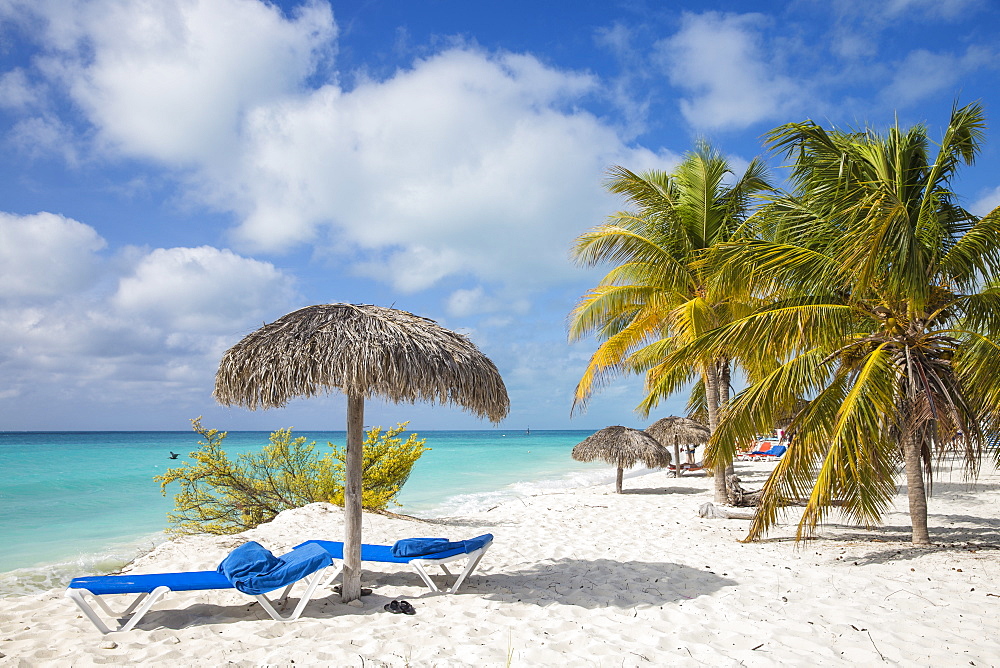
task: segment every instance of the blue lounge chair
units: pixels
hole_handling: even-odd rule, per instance
[[[771,448],[766,454],[768,457],[772,457],[777,459],[784,455],[787,450],[787,446],[783,445],[779,445]]]
[[[361,544],[361,561],[410,564],[433,593],[441,591],[426,570],[426,566],[440,566],[447,576],[453,576],[446,566],[448,562],[465,559],[467,564],[447,593],[455,593],[468,576],[473,572],[494,540],[492,534],[485,534],[472,539],[452,542],[446,539],[436,538],[429,539],[419,538],[397,541],[393,546]],[[341,567],[327,580],[327,584],[332,583],[342,569],[343,543],[334,541],[312,540],[296,547],[301,547],[312,544],[319,545],[335,559],[341,562]]]
[[[168,592],[235,589],[254,597],[275,621],[293,621],[299,617],[322,579],[320,572],[333,565],[333,557],[318,545],[301,546],[280,557],[276,557],[257,543],[249,542],[233,550],[216,570],[172,573],[82,577],[72,579],[65,594],[74,601],[102,634],[132,630],[154,604]],[[279,599],[283,604],[295,583],[307,577],[307,589],[290,615],[282,616],[264,594],[285,587]],[[138,594],[121,614],[114,612],[102,597],[116,594]],[[84,598],[85,593],[93,596],[100,609],[111,618],[119,621],[119,626],[112,630]]]

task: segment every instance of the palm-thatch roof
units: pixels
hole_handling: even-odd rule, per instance
[[[394,402],[414,403],[419,400],[457,405],[498,423],[509,411],[509,398],[497,368],[466,337],[446,329],[431,320],[391,308],[352,304],[326,304],[306,307],[286,315],[248,335],[224,354],[217,372],[214,396],[222,404],[243,406],[250,409],[281,407],[294,397],[308,397],[338,389],[347,394],[346,449],[344,476],[344,505],[345,509],[342,599],[346,602],[360,598],[360,553],[362,526],[361,507],[364,401],[374,395]]]
[[[461,406],[496,423],[508,414],[509,398],[496,366],[466,337],[446,329],[431,320],[399,310],[377,306],[338,303],[309,306],[286,315],[246,336],[224,354],[216,375],[214,396],[221,404],[242,406],[251,409],[281,407],[294,397],[308,397],[338,389],[367,398],[375,396],[395,402],[427,401]]]
[[[648,467],[653,468],[669,466],[672,456],[657,440],[644,431],[622,426],[610,426],[598,431],[575,446],[572,451],[572,459],[583,462],[604,461],[621,469],[630,468],[641,462]]]
[[[644,430],[662,444],[666,445],[673,442],[673,437],[677,435],[679,443],[690,444],[700,444],[707,443],[711,435],[710,430],[702,424],[689,418],[674,416],[669,416],[656,421]]]

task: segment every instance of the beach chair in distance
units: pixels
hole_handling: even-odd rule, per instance
[[[777,445],[770,448],[770,449],[760,455],[759,458],[767,460],[778,460],[787,450],[787,446],[783,445]]]
[[[758,460],[762,457],[769,454],[772,449],[779,446],[778,445],[777,441],[769,439],[762,439],[756,443],[754,448],[749,452],[744,453],[740,456],[738,458],[744,461],[749,461]]]
[[[419,538],[397,541],[393,546],[361,544],[361,560],[371,562],[409,564],[433,593],[441,591],[426,569],[432,566],[439,566],[448,577],[456,577],[455,581],[446,593],[454,594],[466,579],[475,569],[493,542],[493,534],[485,534],[468,540],[451,542],[446,539],[427,539]],[[341,567],[328,578],[326,584],[332,584],[342,569],[343,543],[335,541],[311,540],[297,547],[316,543],[331,555],[336,560],[341,561]],[[467,560],[464,569],[457,575],[450,572],[446,564],[463,559]]]
[[[333,558],[318,545],[294,549],[281,557],[276,557],[255,542],[249,542],[232,551],[216,570],[153,574],[92,576],[72,579],[66,592],[102,634],[131,631],[156,602],[171,592],[236,589],[255,598],[273,620],[285,622],[298,619],[322,579],[322,570],[335,565]],[[283,616],[265,594],[284,587],[278,601],[283,605],[293,586],[306,578],[306,590],[291,613]],[[137,595],[122,613],[116,613],[102,597],[122,594]],[[92,596],[100,609],[109,617],[119,622],[118,628],[111,629],[85,599],[85,595]]]

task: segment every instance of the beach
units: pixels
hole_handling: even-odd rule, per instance
[[[630,478],[619,496],[610,484],[561,490],[508,501],[479,512],[423,522],[365,513],[363,542],[388,544],[411,536],[439,536],[462,539],[489,532],[496,536],[492,548],[456,595],[432,594],[408,566],[364,562],[363,584],[373,590],[358,607],[343,604],[330,589],[318,591],[297,622],[274,622],[250,598],[233,591],[175,593],[158,603],[133,631],[102,636],[60,590],[3,599],[0,614],[0,666],[123,665],[349,666],[556,665],[569,661],[585,666],[1000,665],[995,609],[1000,599],[1000,477],[989,463],[975,486],[963,482],[958,472],[939,475],[928,511],[934,548],[911,548],[904,492],[881,527],[870,531],[835,523],[823,527],[818,538],[795,544],[793,526],[782,526],[758,544],[741,544],[748,521],[698,518],[698,507],[711,499],[711,478],[691,473],[676,479],[666,470]],[[133,573],[212,569],[233,547],[252,539],[278,554],[309,538],[342,539],[342,510],[325,503],[283,512],[275,521],[238,536],[190,536],[164,543],[128,566]],[[774,463],[736,462],[737,472],[746,488],[758,488]],[[389,614],[382,606],[400,598],[413,603],[416,615]]]

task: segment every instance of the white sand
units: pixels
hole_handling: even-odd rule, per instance
[[[990,468],[974,488],[946,474],[930,503],[931,537],[941,545],[926,550],[909,547],[908,517],[901,511],[888,515],[885,527],[873,532],[838,526],[824,528],[821,538],[796,546],[784,527],[759,544],[741,544],[747,521],[698,519],[697,507],[710,499],[711,478],[657,473],[626,480],[626,494],[615,495],[610,485],[528,497],[475,515],[423,523],[365,515],[364,542],[390,543],[404,537],[440,535],[458,539],[489,532],[497,536],[492,549],[457,595],[432,595],[408,567],[366,563],[365,584],[375,589],[360,608],[342,604],[336,594],[322,590],[296,623],[273,622],[251,599],[234,592],[177,593],[162,600],[133,631],[102,636],[60,591],[0,600],[0,666],[94,665],[98,664],[412,666],[491,665],[534,666],[639,666],[643,665],[716,666],[827,665],[983,666],[1000,664],[1000,476]],[[276,521],[239,536],[186,538],[163,545],[134,563],[134,572],[212,569],[231,547],[253,538],[278,554],[308,537],[341,539],[342,512],[322,503],[283,513]],[[770,465],[737,463],[745,487],[758,488]],[[383,604],[399,597],[414,603],[416,616],[385,613]],[[899,497],[896,510],[905,511],[905,497]]]

